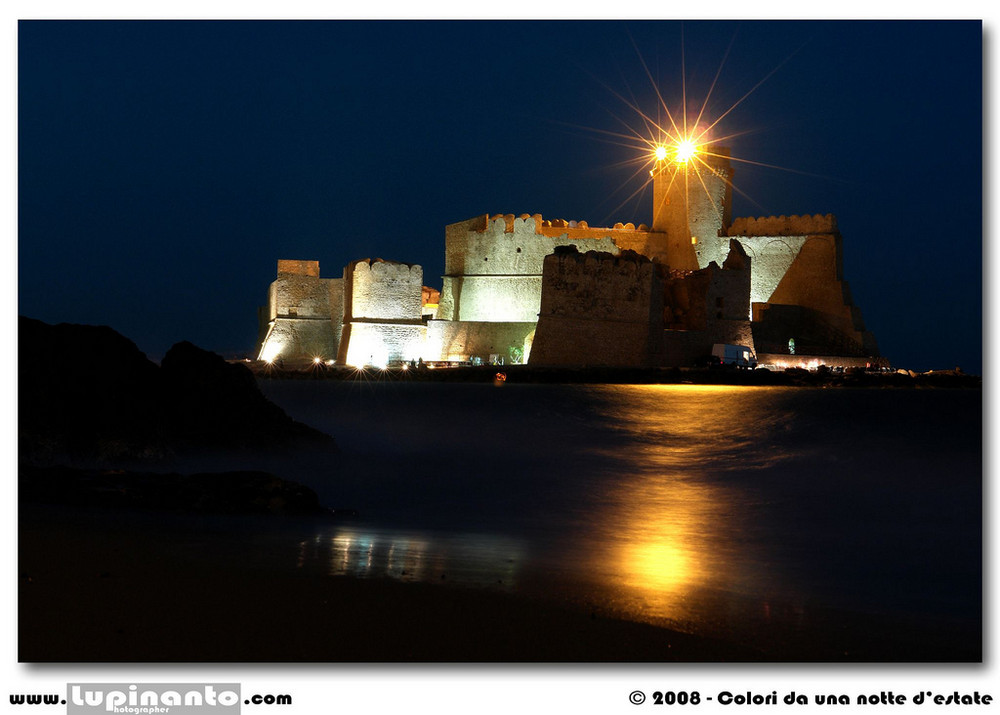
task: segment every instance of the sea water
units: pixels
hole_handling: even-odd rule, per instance
[[[358,518],[320,525],[282,550],[289,567],[336,575],[458,583],[555,598],[601,613],[730,638],[739,629],[748,640],[773,625],[802,630],[817,613],[841,612],[927,623],[939,621],[978,631],[981,615],[982,506],[981,393],[977,390],[842,389],[673,385],[503,385],[400,382],[264,380],[261,390],[294,418],[334,436],[343,452],[337,460],[311,461],[306,454],[288,462],[285,476],[308,483],[328,506],[357,510]]]

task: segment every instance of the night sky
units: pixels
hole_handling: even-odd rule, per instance
[[[648,131],[635,108],[665,120],[651,77],[672,111],[680,110],[685,76],[689,113],[696,113],[718,72],[705,115],[715,119],[737,104],[713,130],[746,163],[736,162],[734,216],[835,213],[844,239],[844,276],[883,352],[897,367],[982,369],[982,28],[979,22],[167,22],[20,22],[18,33],[18,147],[19,313],[47,321],[111,325],[156,360],[180,339],[229,355],[252,353],[257,331],[256,315],[280,258],[319,259],[323,276],[337,277],[347,262],[371,256],[423,265],[425,285],[441,287],[445,225],[487,212],[532,213],[599,224],[651,222],[651,194],[638,167],[640,144],[614,135]]]

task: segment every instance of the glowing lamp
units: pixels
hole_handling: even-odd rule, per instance
[[[665,146],[660,145],[655,148],[654,153],[655,157],[657,161],[662,161],[666,159],[668,152]]]
[[[694,156],[697,152],[697,146],[690,139],[685,139],[678,143],[675,148],[675,159],[679,162],[686,162]]]
[[[262,349],[259,358],[265,362],[272,363],[277,359],[283,347],[283,344],[277,340],[267,339]]]

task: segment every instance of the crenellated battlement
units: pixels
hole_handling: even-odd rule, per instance
[[[543,231],[543,229],[588,229],[594,231],[604,232],[613,231],[646,232],[650,230],[646,224],[638,224],[617,222],[611,227],[591,227],[587,221],[583,220],[551,219],[544,219],[541,214],[523,214],[517,216],[509,214],[485,214],[480,224],[471,228],[480,233],[490,230],[497,231],[502,225],[504,233],[533,233],[541,235],[550,235],[551,231]]]
[[[658,269],[659,265],[643,255],[627,250],[617,254],[601,251],[579,251],[575,245],[557,247],[545,260],[540,316],[565,318],[570,317],[582,320],[646,325],[651,315],[651,298],[660,288]],[[549,349],[556,350],[558,346],[550,344]]]
[[[634,272],[637,266],[654,263],[651,259],[634,251],[625,250],[618,254],[602,251],[591,251],[582,252],[573,244],[565,246],[557,246],[553,253],[561,260],[572,260],[580,264],[595,265],[601,264],[628,272]]]
[[[422,294],[423,272],[421,265],[389,261],[377,258],[354,261],[345,269],[345,316],[351,320],[408,321],[419,321],[422,314]]]
[[[422,276],[422,267],[417,264],[411,264],[386,260],[379,258],[363,259],[351,263],[350,266],[353,272],[363,271],[367,270],[379,279],[394,277],[405,277],[409,278],[414,272]]]
[[[517,217],[513,214],[498,214],[485,214],[485,222],[482,228],[474,229],[483,232],[490,228],[497,232],[502,225],[504,233],[539,233],[538,229],[542,224],[542,217],[540,213],[532,215],[524,213]]]
[[[749,236],[800,236],[831,233],[836,233],[838,230],[836,218],[833,214],[802,215],[735,218],[725,234],[730,237]]]

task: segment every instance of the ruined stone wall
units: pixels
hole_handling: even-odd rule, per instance
[[[619,256],[611,253],[592,251],[581,253],[574,247],[558,248],[554,254],[546,259],[542,303],[542,316],[565,316],[603,320],[647,323],[650,319],[653,303],[658,302],[661,283],[654,263],[647,258],[633,252],[624,253]]]
[[[729,239],[727,255],[722,263],[722,270],[712,270],[707,309],[714,319],[733,321],[748,321],[750,317],[750,297],[753,273],[756,266],[739,241]]]
[[[665,328],[673,330],[706,330],[711,320],[747,321],[750,317],[749,293],[754,265],[738,241],[730,239],[728,254],[721,264],[713,262],[706,268],[690,272],[672,272],[665,280],[663,323]]]
[[[663,305],[662,267],[631,251],[618,256],[610,253],[590,251],[583,255],[573,247],[561,248],[545,259],[541,309],[529,363],[543,365],[644,366],[657,364],[660,356],[658,336]]]
[[[715,261],[705,268],[685,275],[673,276],[666,280],[664,288],[664,326],[669,329],[663,331],[663,364],[671,366],[695,365],[709,356],[713,345],[719,343],[743,345],[755,350],[751,324],[749,320],[749,292],[753,263],[738,241],[730,239],[728,254],[720,267]]]
[[[710,268],[678,275],[671,275],[665,280],[664,289],[663,326],[669,330],[690,331],[700,331],[705,329],[708,314],[707,307],[707,297],[711,279]]]
[[[478,358],[487,364],[491,355],[501,356],[505,364],[516,364],[524,362],[531,350],[535,322],[495,322],[430,320],[427,325],[427,343],[424,355],[425,360],[467,361]]]

